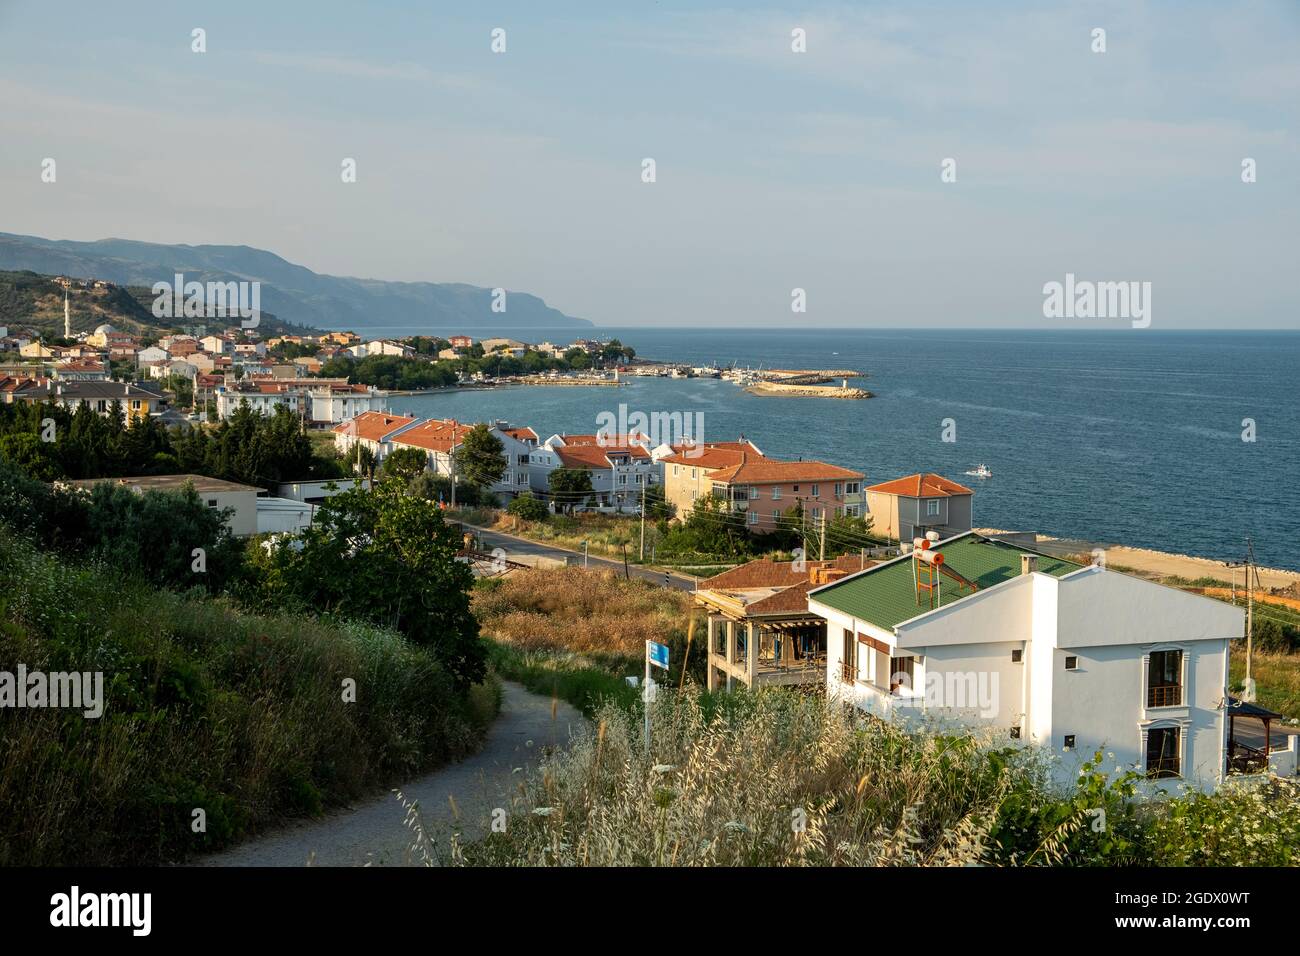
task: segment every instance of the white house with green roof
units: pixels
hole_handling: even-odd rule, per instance
[[[1244,613],[1229,604],[1106,569],[1055,558],[970,532],[942,541],[925,541],[910,553],[809,592],[808,609],[827,620],[827,694],[883,718],[925,717],[1004,729],[1009,737],[1052,748],[1060,782],[1074,780],[1080,764],[1102,750],[1106,769],[1138,767],[1163,788],[1184,781],[1206,790],[1217,786],[1226,771],[1227,725],[1223,704],[1227,691],[1229,641],[1244,634]]]

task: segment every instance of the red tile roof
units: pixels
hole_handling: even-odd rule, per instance
[[[712,480],[721,483],[745,483],[756,484],[785,482],[850,480],[863,478],[865,474],[818,461],[780,461],[764,458],[747,456],[745,460],[737,464],[720,469],[711,475]]]
[[[337,433],[344,433],[363,440],[380,441],[385,436],[417,421],[412,417],[369,411],[356,416],[352,419],[337,426],[332,430]]]
[[[956,495],[970,495],[974,493],[971,489],[933,473],[920,473],[870,486],[865,490],[905,497],[948,497]]]
[[[608,455],[625,455],[631,458],[644,459],[650,457],[644,449],[638,446],[603,447],[598,445],[579,444],[573,445],[556,446],[551,450],[556,453],[565,468],[602,469],[612,467]]]
[[[681,464],[708,469],[724,468],[737,465],[749,460],[768,460],[752,449],[744,448],[722,447],[709,445],[692,447],[683,445],[673,447],[683,449],[679,452],[665,457],[661,461],[676,464]]]
[[[508,427],[500,429],[502,432],[522,441],[529,439],[535,442],[539,437],[535,431],[530,427],[525,426],[523,427]]]
[[[405,445],[443,453],[447,453],[461,444],[465,436],[474,426],[451,419],[445,420],[430,419],[405,431],[394,440],[394,444]]]

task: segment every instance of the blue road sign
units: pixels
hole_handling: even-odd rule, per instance
[[[665,670],[669,670],[669,650],[667,646],[651,641],[647,641],[647,652],[651,663]]]

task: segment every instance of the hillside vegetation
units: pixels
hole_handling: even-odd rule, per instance
[[[115,285],[106,289],[72,287],[68,293],[73,332],[90,332],[102,324],[108,324],[119,330],[144,339],[155,339],[203,322],[205,320],[156,318],[152,313],[154,297],[151,287]],[[30,328],[39,331],[45,340],[60,338],[64,331],[64,287],[54,281],[54,276],[28,272],[0,272],[0,324],[11,329]],[[268,312],[263,312],[258,326],[258,333],[265,336],[288,331],[290,327]],[[222,328],[236,320],[212,319],[206,322],[214,330]]]
[[[1069,793],[1054,792],[1044,781],[1050,755],[1039,749],[1017,749],[973,733],[916,732],[826,705],[823,699],[774,689],[720,699],[688,689],[682,693],[664,691],[654,706],[652,752],[644,753],[639,709],[608,704],[599,711],[594,725],[532,775],[510,808],[508,829],[471,844],[446,847],[450,859],[469,865],[591,866],[990,865],[1194,866],[1293,865],[1300,861],[1300,784],[1284,779],[1231,783],[1212,796],[1195,793],[1147,801],[1133,800],[1141,779],[1098,752]]]
[[[496,707],[495,684],[477,685],[464,695],[430,653],[385,628],[285,614],[249,615],[227,600],[155,589],[115,567],[62,562],[7,531],[0,531],[0,592],[7,596],[0,615],[0,669],[103,671],[105,712],[96,720],[67,709],[0,709],[0,865],[153,864],[220,848],[292,816],[312,815],[474,750]],[[206,813],[206,832],[193,832],[196,808]],[[344,700],[344,680],[356,681],[355,703]]]

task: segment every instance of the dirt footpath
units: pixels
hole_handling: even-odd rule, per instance
[[[506,682],[500,714],[478,754],[410,782],[400,788],[408,800],[418,800],[427,829],[443,836],[439,846],[445,850],[448,827],[454,822],[451,803],[454,799],[467,840],[479,836],[494,807],[506,807],[525,770],[535,765],[543,748],[563,746],[585,721],[580,712],[561,700],[553,702],[551,698],[533,694],[517,684]],[[204,866],[317,866],[412,865],[407,849],[413,836],[405,824],[405,812],[394,794],[388,793],[323,819],[297,824],[196,862]]]

